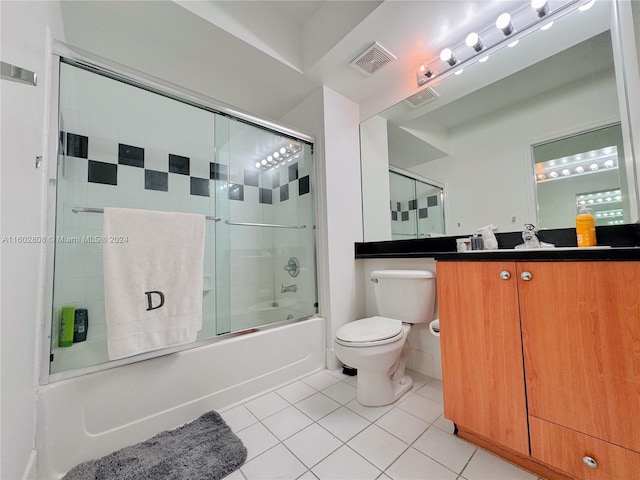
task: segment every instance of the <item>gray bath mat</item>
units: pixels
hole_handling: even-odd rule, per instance
[[[122,449],[99,459],[86,462],[75,467],[65,475],[64,480],[219,480],[239,468],[246,461],[247,451],[240,439],[236,436],[218,413],[211,411],[195,420],[176,429],[162,432],[148,440]]]

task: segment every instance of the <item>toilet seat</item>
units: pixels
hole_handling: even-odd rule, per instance
[[[359,347],[363,347],[381,345],[394,342],[402,338],[404,334],[403,327],[403,323],[399,320],[379,316],[375,316],[348,323],[339,328],[336,334],[336,342],[344,346]]]

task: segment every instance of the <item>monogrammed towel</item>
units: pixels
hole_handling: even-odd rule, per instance
[[[202,326],[203,270],[205,226],[204,215],[117,208],[104,208],[103,246],[105,301],[109,359],[113,360],[154,350],[195,341],[197,332]]]

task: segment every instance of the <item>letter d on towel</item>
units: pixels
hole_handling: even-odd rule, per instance
[[[165,298],[163,293],[159,291],[146,291],[145,294],[147,298],[147,302],[148,306],[147,311],[153,310],[159,308],[163,306],[165,301]],[[160,301],[159,305],[158,305],[154,307],[153,305],[152,298],[152,294],[157,294],[159,297]]]

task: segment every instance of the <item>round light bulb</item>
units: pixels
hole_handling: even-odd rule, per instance
[[[571,174],[571,171],[568,169],[563,169],[562,172],[562,174],[566,176]]]
[[[286,153],[286,149],[287,148],[283,147],[279,150],[280,154],[284,154]]]
[[[476,32],[473,32],[468,35],[467,36],[465,41],[467,46],[473,48],[476,52],[480,52],[484,47],[484,46],[479,36]]]
[[[268,163],[266,159],[263,159],[261,162],[262,165],[267,165],[267,163]]]
[[[614,164],[613,160],[607,160],[604,162],[604,166],[608,168],[610,168],[614,166]]]
[[[272,162],[273,160],[273,158],[270,154],[267,158],[267,159],[268,162]]]
[[[277,151],[273,153],[273,158],[275,159],[279,158],[280,155],[279,152],[278,153]]]
[[[595,163],[594,163],[590,165],[590,169],[593,171],[599,170],[598,169],[598,165]]]
[[[579,167],[576,167],[575,171],[578,173],[582,173],[584,172],[584,168],[581,166],[577,166]]]
[[[512,33],[514,29],[511,20],[511,16],[507,13],[503,13],[497,18],[496,23],[496,27],[502,31],[504,35],[508,36]]]
[[[550,172],[549,176],[553,178],[554,178],[558,177],[558,173],[554,171]]]
[[[255,168],[260,168],[261,164],[261,162],[256,162],[255,164]]]
[[[536,11],[537,15],[541,18],[547,14],[549,10],[549,6],[547,0],[531,0],[531,4],[532,8]]]

